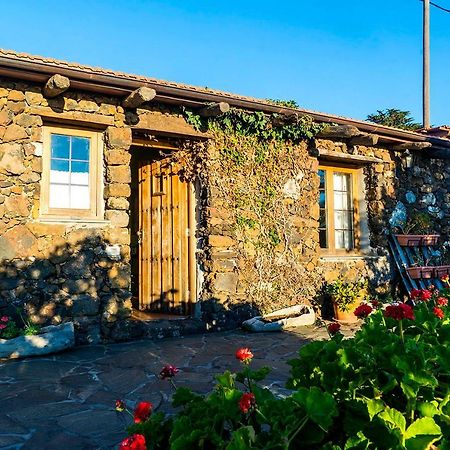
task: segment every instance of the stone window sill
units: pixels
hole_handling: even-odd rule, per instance
[[[75,224],[80,225],[80,224],[105,226],[110,224],[110,221],[98,218],[75,218],[53,217],[40,217],[35,221],[39,223],[58,224],[68,224],[66,225]]]
[[[324,255],[320,257],[320,261],[325,262],[343,262],[363,260],[375,260],[381,258],[381,256],[380,255],[370,254],[362,254],[358,255]]]

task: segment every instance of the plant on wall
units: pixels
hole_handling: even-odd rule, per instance
[[[317,244],[312,236],[314,225],[305,226],[298,218],[309,218],[311,205],[317,204],[316,191],[311,189],[317,181],[317,160],[309,155],[308,142],[323,128],[309,117],[293,115],[289,117],[279,114],[268,115],[261,112],[249,112],[232,108],[228,113],[206,120],[189,111],[185,111],[185,118],[194,127],[208,132],[211,138],[207,143],[190,143],[174,156],[184,169],[184,177],[192,179],[200,176],[202,186],[208,186],[209,194],[215,206],[233,217],[221,220],[234,241],[239,258],[241,294],[250,300],[262,312],[272,310],[276,303],[296,302],[302,297],[312,297],[312,283],[304,283],[305,277],[314,275],[306,269]],[[285,192],[286,183],[293,186],[293,192]],[[298,237],[304,232],[304,240]]]

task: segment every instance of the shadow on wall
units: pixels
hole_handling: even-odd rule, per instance
[[[111,259],[105,250],[110,243],[99,236],[91,236],[72,244],[67,242],[57,245],[44,257],[30,257],[21,259],[3,260],[0,264],[0,314],[18,318],[17,308],[22,309],[32,322],[42,325],[55,325],[73,319],[79,343],[95,343],[109,336],[109,330],[116,321],[129,317],[131,312],[130,273],[129,264]]]
[[[183,320],[136,320],[132,318],[132,295],[130,289],[131,275],[130,264],[114,260],[107,253],[108,241],[99,236],[91,236],[71,244],[67,242],[53,247],[46,257],[31,257],[0,262],[0,315],[12,316],[19,324],[18,307],[34,323],[44,326],[74,321],[77,344],[92,344],[104,341],[124,341],[132,339],[173,337],[211,330],[222,330],[236,328],[245,320],[259,314],[258,310],[244,302],[228,306],[213,297],[200,303],[200,318],[189,317]]]

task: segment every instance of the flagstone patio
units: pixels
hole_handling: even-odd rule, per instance
[[[189,386],[197,392],[206,392],[214,386],[214,375],[227,369],[237,369],[239,365],[234,356],[235,349],[244,346],[251,348],[255,355],[254,367],[266,365],[273,369],[265,384],[282,393],[290,368],[285,362],[295,356],[300,346],[309,340],[325,337],[325,328],[310,327],[288,332],[253,334],[237,331],[190,336],[183,338],[81,347],[61,354],[0,363],[0,449],[107,449],[117,448],[118,444],[125,435],[125,417],[114,411],[115,399],[123,399],[131,406],[139,400],[150,400],[156,409],[171,410],[169,401],[172,390],[169,382],[160,380],[157,376],[163,365],[170,363],[181,369],[175,380],[179,386]]]

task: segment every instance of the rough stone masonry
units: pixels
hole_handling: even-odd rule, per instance
[[[203,281],[198,296],[200,306],[196,321],[173,324],[155,323],[151,329],[130,319],[132,308],[132,261],[130,217],[137,213],[130,205],[132,176],[130,164],[133,130],[156,117],[162,124],[183,121],[180,109],[153,102],[132,110],[122,108],[119,98],[86,93],[70,89],[52,99],[44,97],[41,85],[18,82],[0,78],[0,314],[15,314],[15,307],[24,307],[32,321],[43,325],[59,323],[70,320],[74,322],[79,343],[95,343],[102,341],[122,340],[145,335],[155,337],[191,332],[206,328],[232,328],[253,313],[251,305],[246,305],[246,293],[240,287],[240,267],[247,262],[239,259],[227,214],[212,185],[201,187],[208,197],[197,205],[205,227],[198,234],[209,238],[199,240],[198,262]],[[350,137],[331,137],[318,138],[303,149],[304,173],[309,175],[302,181],[309,190],[309,195],[296,198],[296,211],[291,218],[298,233],[292,248],[301,249],[301,265],[305,281],[313,294],[309,301],[320,301],[320,290],[324,283],[343,274],[348,278],[369,277],[378,288],[385,287],[391,276],[384,232],[390,214],[398,200],[403,200],[408,191],[414,192],[418,206],[434,214],[443,233],[448,233],[448,219],[450,215],[450,200],[448,192],[449,168],[440,160],[418,159],[414,171],[406,173],[400,166],[398,152],[376,145],[369,146],[355,144]],[[43,137],[43,128],[46,123],[101,130],[103,138],[103,216],[100,221],[54,222],[40,220]],[[318,153],[341,157],[346,155],[372,158],[370,163],[364,163],[364,185],[370,253],[354,258],[324,258],[320,253],[318,241]],[[107,250],[111,246],[118,246],[120,255],[112,257]],[[275,302],[267,310],[290,305]],[[288,185],[285,190],[285,197],[292,196]]]

